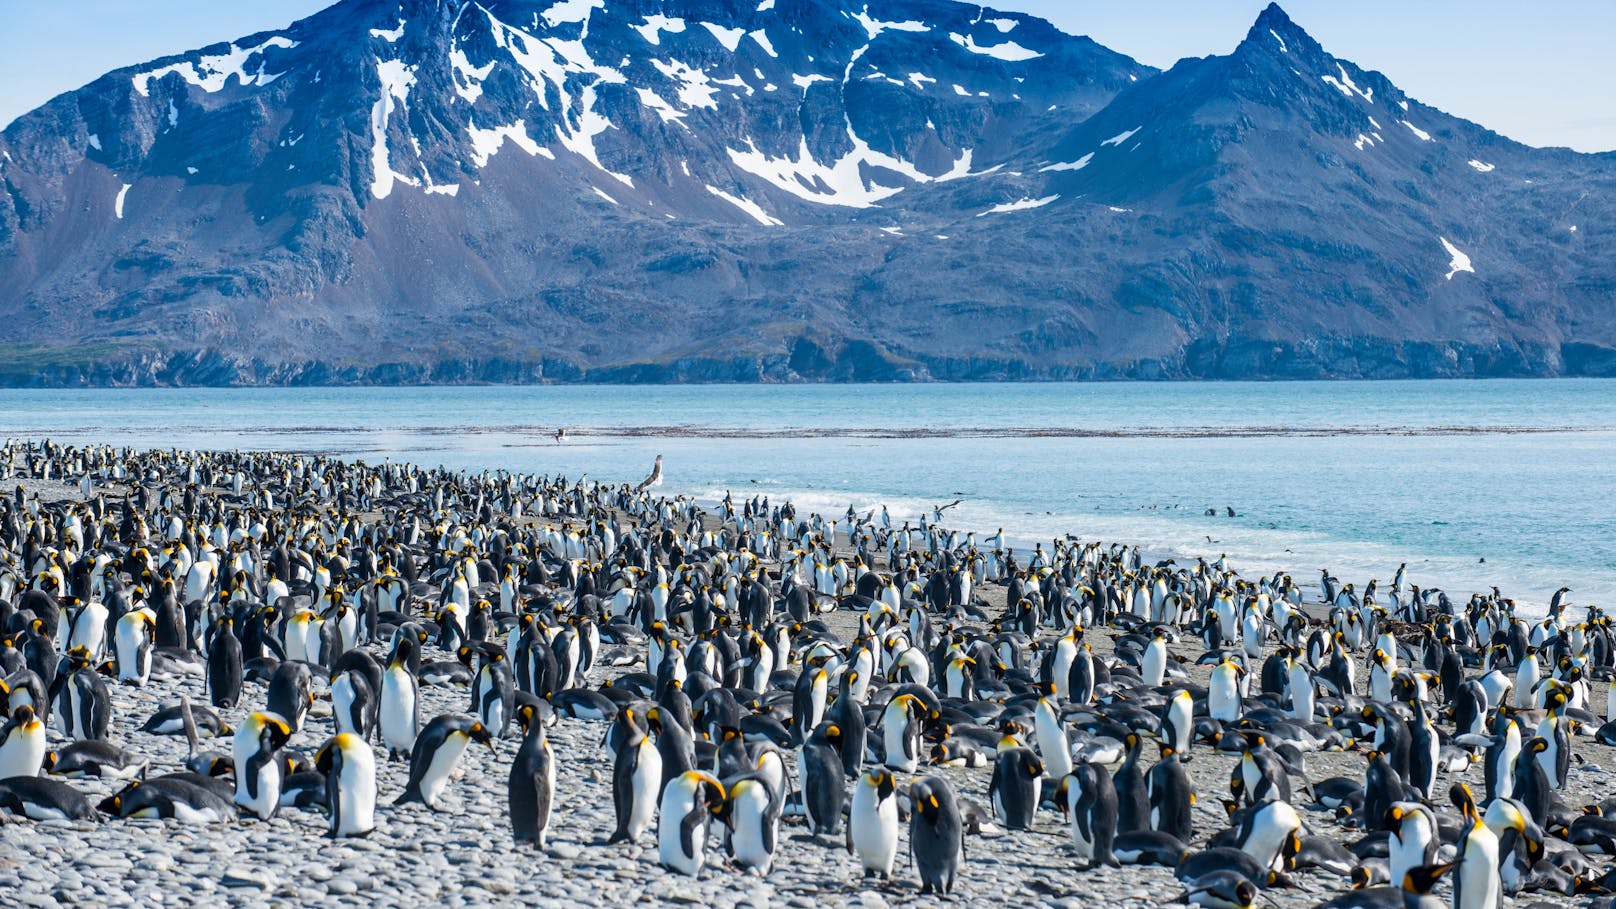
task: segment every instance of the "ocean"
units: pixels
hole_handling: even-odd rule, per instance
[[[1408,563],[1408,581],[1460,597],[1495,586],[1536,612],[1562,584],[1575,604],[1616,602],[1616,384],[1595,380],[925,385],[444,387],[377,388],[0,390],[0,432],[13,437],[194,449],[256,448],[318,452],[376,462],[387,458],[466,470],[500,469],[633,483],[645,478],[657,453],[665,456],[665,493],[684,493],[705,501],[763,494],[830,517],[885,507],[898,523],[959,499],[945,524],[989,535],[1000,528],[1019,549],[1056,536],[1136,543],[1153,557],[1223,556],[1249,577],[1284,570],[1314,590],[1323,567],[1344,581],[1388,583],[1400,563]]]

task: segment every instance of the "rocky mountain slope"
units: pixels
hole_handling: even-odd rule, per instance
[[[0,346],[0,380],[7,384],[992,379],[1616,374],[1616,156],[1529,148],[1407,97],[1385,76],[1331,56],[1273,5],[1230,56],[1185,60],[1163,73],[1032,17],[943,0],[347,0],[288,28],[113,72],[20,118],[0,134],[0,314],[12,328]]]

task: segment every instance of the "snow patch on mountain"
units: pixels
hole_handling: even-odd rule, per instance
[[[1471,258],[1459,249],[1446,238],[1439,236],[1439,240],[1446,251],[1450,256],[1449,270],[1446,275],[1446,279],[1451,281],[1454,276],[1461,272],[1475,273]]]
[[[1026,197],[1013,202],[999,204],[977,215],[977,217],[983,217],[992,214],[1006,213],[1029,210],[1044,207],[1058,200],[1059,194],[1037,199]]]
[[[1089,152],[1076,161],[1054,163],[1040,168],[1040,172],[1050,172],[1077,171],[1082,169],[1090,163],[1094,156],[1094,152]]]
[[[177,73],[190,84],[197,86],[209,93],[215,93],[225,88],[232,76],[237,77],[241,85],[267,85],[282,74],[266,74],[261,57],[257,71],[249,74],[245,68],[247,63],[267,50],[274,48],[291,49],[297,46],[296,42],[282,36],[272,36],[261,43],[250,47],[238,47],[232,43],[224,54],[202,56],[194,63],[186,61],[135,74],[132,78],[134,89],[142,97],[148,97],[151,82],[162,78],[170,73]]]
[[[388,124],[396,104],[406,109],[409,91],[416,81],[414,68],[397,59],[375,62],[382,90],[372,109],[370,123],[372,138],[372,173],[371,194],[378,199],[385,199],[391,194],[395,181],[418,186],[413,178],[395,172],[391,166],[391,156],[387,140]]]
[[[994,45],[978,45],[973,36],[950,33],[949,37],[957,44],[974,53],[992,57],[1009,62],[1020,62],[1041,57],[1042,53],[1028,49],[1013,41],[1009,41]]]
[[[770,215],[758,204],[750,200],[727,193],[709,184],[705,186],[709,192],[731,204],[764,226],[783,226],[783,222]]]
[[[683,33],[686,29],[686,21],[682,18],[664,16],[657,13],[646,17],[642,24],[633,27],[649,43],[653,45],[660,45],[660,32],[666,32],[673,34]]]

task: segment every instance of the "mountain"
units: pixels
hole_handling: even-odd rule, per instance
[[[1331,56],[1274,5],[1233,52],[1158,71],[1031,16],[940,0],[348,0],[288,27],[111,73],[20,118],[0,133],[0,310],[14,340],[0,342],[0,382],[11,384],[236,384],[513,381],[694,381],[1547,375],[1616,373],[1616,155],[1529,148],[1409,98],[1384,76]]]

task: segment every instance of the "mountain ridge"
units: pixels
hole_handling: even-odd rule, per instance
[[[346,0],[292,26],[115,71],[20,118],[0,134],[0,311],[19,333],[0,349],[0,382],[8,384],[244,384],[593,381],[787,381],[1362,377],[1616,374],[1610,208],[1616,157],[1530,148],[1408,98],[1386,76],[1333,57],[1272,4],[1233,52],[1156,70],[1030,16],[938,0],[894,0],[876,7],[844,0],[685,2]]]

